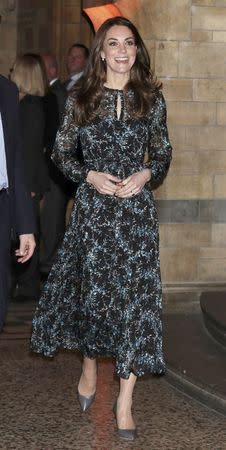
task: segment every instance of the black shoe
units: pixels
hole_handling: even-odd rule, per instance
[[[29,287],[21,285],[17,285],[13,293],[13,300],[17,302],[25,302],[29,301],[38,300],[40,296],[40,288],[36,287],[36,286],[32,289]]]
[[[13,300],[14,302],[23,303],[33,301],[35,301],[33,300],[37,301],[38,297],[37,295],[31,295],[19,294],[15,296]]]

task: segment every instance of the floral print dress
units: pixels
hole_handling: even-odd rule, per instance
[[[131,372],[140,377],[149,372],[161,374],[166,370],[162,347],[162,294],[159,257],[159,237],[157,213],[150,184],[146,184],[140,193],[130,198],[122,198],[101,194],[85,180],[89,170],[107,172],[122,179],[147,167],[151,169],[152,181],[161,183],[167,173],[171,159],[171,146],[169,141],[166,123],[166,109],[164,99],[160,91],[156,92],[154,104],[144,118],[133,118],[127,103],[134,93],[105,88],[100,106],[95,119],[80,128],[73,121],[74,100],[72,95],[68,100],[64,120],[58,133],[52,158],[57,165],[69,179],[79,184],[71,217],[55,263],[44,287],[33,321],[31,347],[33,351],[50,357],[54,355],[59,348],[78,350],[86,357],[109,356],[114,357],[116,362],[116,373],[127,380]],[[79,160],[76,153],[78,142],[82,149],[83,161]],[[118,117],[117,106],[120,99],[121,109],[120,117]],[[148,151],[149,161],[144,164],[144,156]]]

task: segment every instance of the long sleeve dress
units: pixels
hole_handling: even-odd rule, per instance
[[[166,109],[164,99],[161,93],[157,91],[155,101],[148,114],[142,118],[134,118],[128,105],[134,93],[105,88],[99,109],[94,120],[80,127],[75,124],[73,118],[74,102],[73,97],[68,99],[64,121],[58,133],[52,159],[69,179],[80,183],[76,195],[74,207],[66,233],[56,261],[46,283],[33,320],[33,329],[31,347],[33,351],[48,356],[53,356],[59,348],[78,350],[85,356],[92,358],[99,356],[110,356],[116,359],[116,373],[121,377],[127,379],[132,371],[137,377],[149,372],[161,374],[166,370],[162,347],[162,294],[159,257],[159,242],[158,219],[152,191],[148,183],[136,196],[125,198],[101,194],[85,180],[89,169],[109,173],[122,179],[149,166],[153,182],[161,182],[167,173],[171,158],[171,146],[169,141],[166,123]],[[76,149],[78,141],[82,149],[84,164],[76,156]],[[117,117],[117,99],[120,98],[121,114]],[[144,156],[147,151],[149,155],[149,161],[144,164]]]

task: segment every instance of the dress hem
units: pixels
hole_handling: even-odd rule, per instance
[[[142,369],[138,369],[136,370],[131,368],[131,370],[122,371],[117,368],[117,363],[114,371],[117,376],[124,379],[128,379],[131,373],[138,377],[145,376],[149,374],[160,376],[166,375],[166,367],[164,362],[157,362],[151,364],[146,370]],[[83,352],[77,347],[69,347],[62,345],[52,352],[31,348],[31,352],[36,353],[41,356],[48,358],[53,358],[58,355],[61,350],[78,352],[82,354],[82,356],[92,359],[101,358],[114,358],[116,361],[116,356],[112,353],[98,353],[90,355],[88,352]]]

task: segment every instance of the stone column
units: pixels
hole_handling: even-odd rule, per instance
[[[93,34],[91,27],[86,18],[83,17],[82,12],[82,4],[81,0],[56,0],[53,4],[53,15],[54,19],[53,36],[54,42],[53,46],[56,50],[56,54],[59,62],[60,70],[60,74],[63,79],[67,77],[65,62],[66,55],[69,47],[76,42],[84,44],[89,47],[92,40]]]

